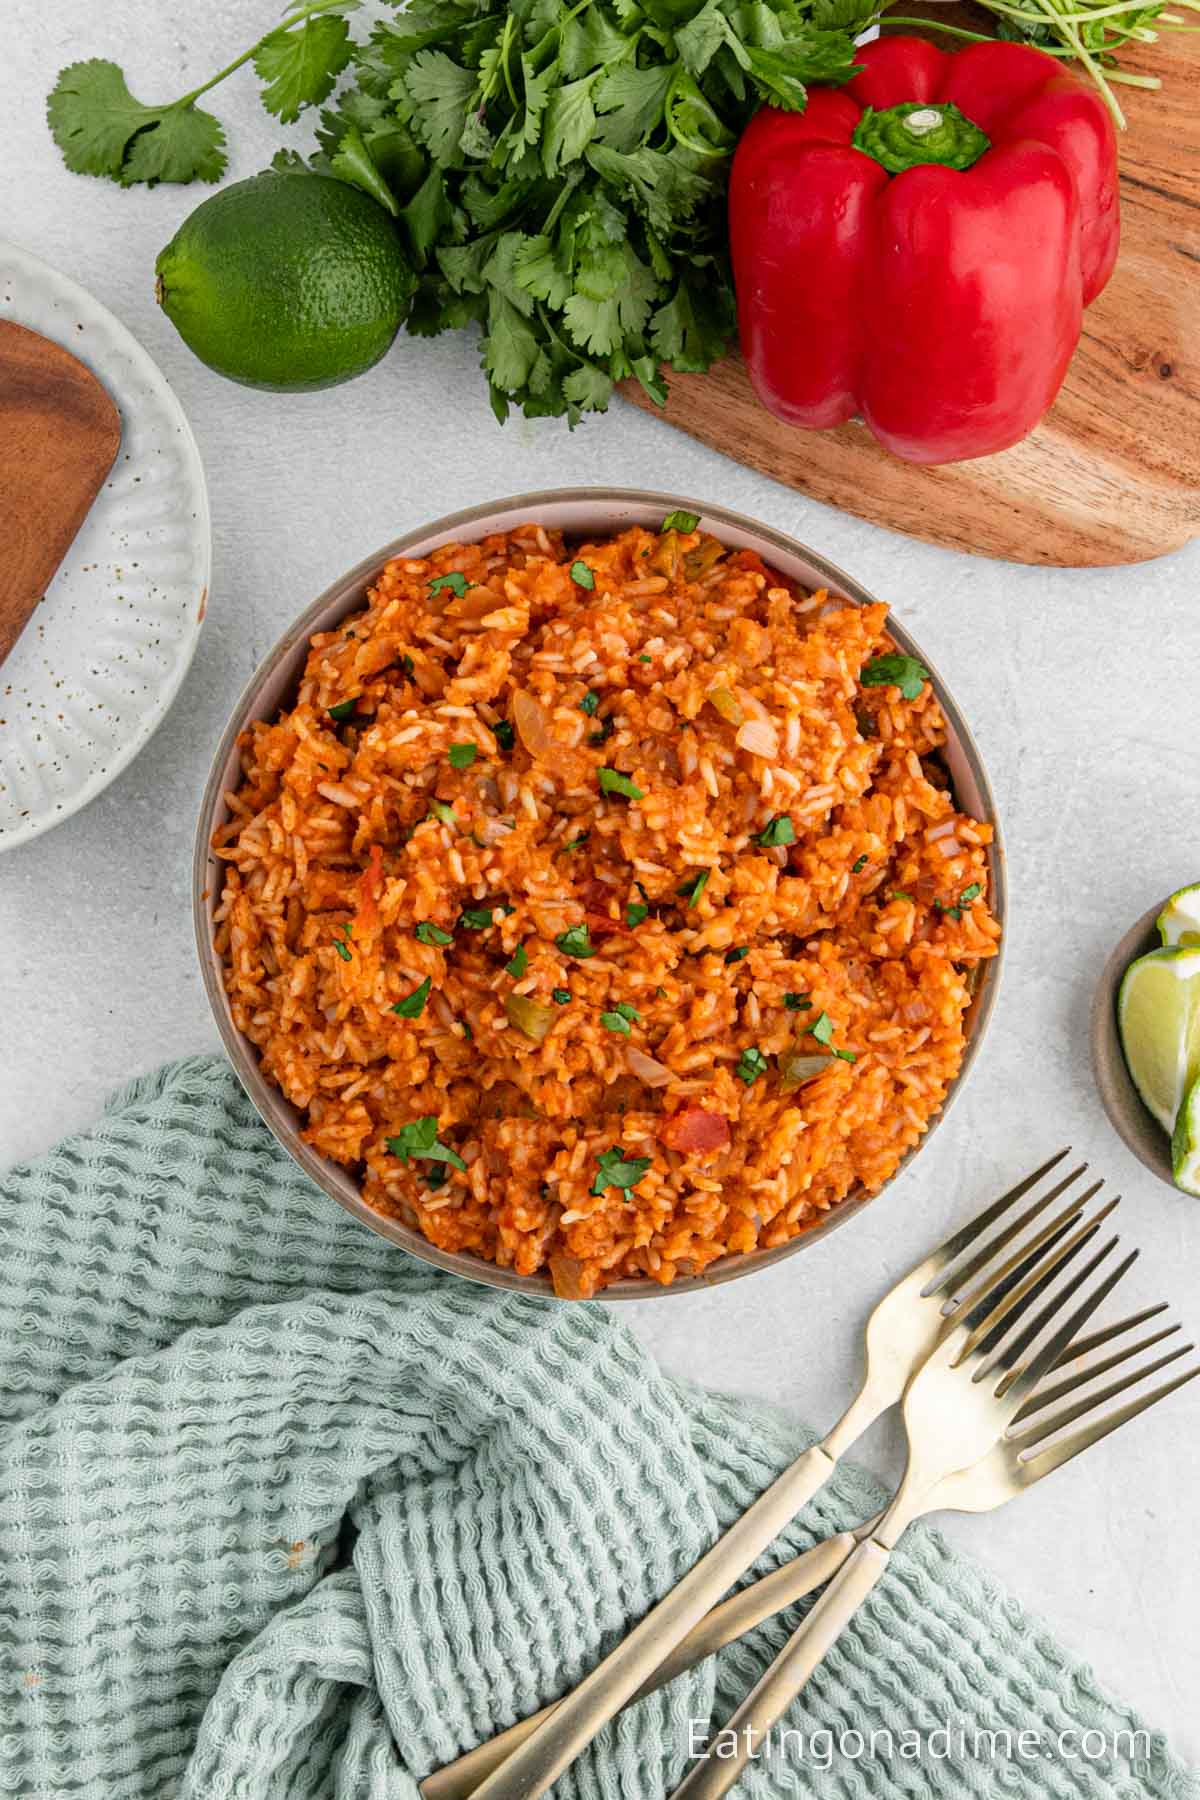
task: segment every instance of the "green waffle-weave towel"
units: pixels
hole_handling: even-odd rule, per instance
[[[0,1189],[0,1369],[0,1792],[35,1799],[415,1800],[417,1778],[572,1685],[805,1443],[804,1432],[770,1412],[667,1380],[610,1310],[509,1296],[429,1270],[348,1220],[274,1145],[223,1062],[196,1057],[132,1084],[96,1127],[10,1175]],[[800,1730],[920,1731],[958,1722],[1000,1731],[1145,1731],[1036,1622],[933,1531],[913,1532],[880,1590],[788,1719]],[[1100,1762],[907,1755],[825,1758],[819,1734],[810,1753],[758,1763],[741,1792],[822,1797],[1020,1795],[1106,1800],[1132,1795],[1197,1800],[1200,1788],[1155,1735],[1148,1755]],[[776,1623],[626,1714],[558,1785],[559,1795],[658,1800],[686,1771],[691,1723],[726,1717],[784,1635]],[[848,1468],[771,1554],[775,1561],[872,1509],[878,1490]]]

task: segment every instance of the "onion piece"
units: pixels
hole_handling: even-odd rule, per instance
[[[546,1006],[525,995],[510,993],[504,1000],[504,1009],[509,1022],[534,1042],[541,1043],[548,1034],[554,1021],[556,1009],[552,1006]]]
[[[627,1060],[630,1070],[651,1088],[660,1088],[666,1086],[675,1079],[674,1072],[668,1067],[636,1047],[632,1046],[627,1050]]]
[[[785,1089],[793,1089],[814,1080],[833,1064],[835,1058],[830,1054],[813,1054],[794,1047],[781,1053],[778,1058],[778,1068],[781,1086]]]
[[[925,834],[925,841],[930,843],[935,842],[955,832],[957,821],[954,815],[950,815],[928,829]]]
[[[755,718],[749,720],[740,727],[736,735],[735,742],[738,748],[770,761],[776,760],[779,753],[778,735],[773,725],[769,721]]]
[[[705,697],[723,719],[736,726],[740,726],[745,720],[744,710],[732,690],[724,686],[716,686]]]
[[[551,734],[549,717],[542,705],[531,695],[523,690],[517,690],[513,696],[512,710],[514,726],[526,750],[536,759],[544,757],[558,747]]]

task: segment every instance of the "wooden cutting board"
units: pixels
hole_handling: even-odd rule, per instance
[[[1149,559],[1181,546],[1200,533],[1200,33],[1164,33],[1157,44],[1122,58],[1121,67],[1163,79],[1159,90],[1118,89],[1129,126],[1119,139],[1123,233],[1120,261],[1106,290],[1084,315],[1082,338],[1057,402],[1030,438],[1007,452],[961,464],[929,469],[900,462],[885,453],[860,423],[821,433],[802,432],[773,418],[757,404],[740,358],[731,356],[704,375],[673,375],[665,415],[672,424],[713,447],[817,499],[875,522],[944,546],[1017,562],[1066,566],[1128,564]],[[624,386],[628,399],[656,412],[635,382]]]
[[[48,587],[112,466],[121,438],[121,423],[116,407],[94,374],[60,345],[10,320],[0,320],[0,532],[3,536],[3,554],[0,558],[0,661],[1,665]]]

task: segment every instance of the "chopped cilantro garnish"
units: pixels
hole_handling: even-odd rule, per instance
[[[593,590],[595,586],[595,578],[594,573],[587,563],[580,559],[571,564],[570,575],[573,582],[580,587],[586,590]]]
[[[475,930],[482,930],[491,926],[494,922],[494,907],[464,909],[460,915],[458,922],[460,926]]]
[[[474,1034],[471,1025],[465,1022],[461,1022],[461,1027],[464,1038],[468,1041],[473,1041]]]
[[[858,874],[867,865],[868,857],[864,852],[856,861],[852,866],[851,874]]]
[[[600,1023],[610,1031],[630,1036],[631,1022],[640,1022],[641,1016],[637,1009],[628,1003],[620,1002],[613,1010],[600,1013]]]
[[[466,1164],[458,1154],[440,1142],[437,1135],[438,1123],[436,1115],[427,1115],[405,1124],[397,1135],[386,1140],[388,1149],[405,1164],[412,1158],[448,1164],[461,1171],[465,1171]]]
[[[600,697],[595,691],[589,690],[580,702],[580,709],[590,716],[595,715],[600,703]]]
[[[633,902],[627,904],[625,914],[627,926],[634,928],[644,920],[649,914],[649,906],[643,903]]]
[[[511,722],[507,720],[501,720],[493,728],[493,734],[500,749],[506,752],[513,750],[515,742],[515,730]]]
[[[901,653],[890,653],[874,657],[861,671],[860,681],[863,686],[897,686],[905,700],[914,700],[920,696],[923,686],[930,678],[929,673],[917,659]]]
[[[457,825],[457,819],[453,807],[446,803],[435,799],[430,801],[430,815],[444,825]]]
[[[464,574],[458,571],[454,571],[434,578],[429,582],[429,594],[432,596],[447,588],[452,589],[456,597],[461,598],[465,596],[469,584]]]
[[[783,1004],[788,1011],[809,1010],[812,1006],[811,998],[807,992],[789,991],[783,995]]]
[[[724,961],[726,965],[736,964],[749,955],[750,951],[750,946],[738,946],[725,952]]]
[[[419,941],[428,945],[443,946],[451,945],[454,936],[430,921],[422,920],[415,926],[415,935]]]
[[[505,966],[506,972],[515,979],[519,979],[526,973],[528,965],[528,954],[525,946],[520,944],[510,960]]]
[[[594,1195],[601,1195],[609,1186],[628,1192],[640,1181],[652,1164],[652,1157],[627,1157],[621,1146],[616,1146],[600,1153],[597,1159],[598,1171],[590,1191]]]
[[[911,895],[905,891],[896,889],[892,891],[890,898],[906,901],[911,904],[915,904]]]
[[[753,837],[753,841],[765,848],[780,847],[790,845],[795,842],[795,828],[789,815],[774,815],[763,830]]]
[[[400,1017],[414,1019],[422,1016],[431,988],[431,978],[427,977],[412,992],[393,1006],[391,1010]]]
[[[343,937],[334,941],[334,947],[341,960],[349,963],[352,959],[352,953],[349,942],[352,932],[352,925],[347,922],[338,927]]]
[[[351,698],[331,706],[328,710],[328,717],[340,723],[348,721],[355,716],[357,707],[357,699]]]
[[[649,654],[643,653],[638,656],[639,663],[648,664],[652,662],[652,658]]]
[[[555,988],[552,992],[551,998],[556,1004],[561,1005],[568,1004],[571,998],[570,990],[565,988]]]
[[[735,1068],[736,1075],[748,1086],[766,1072],[768,1066],[767,1059],[757,1047],[751,1045],[742,1051]]]
[[[684,533],[690,533],[696,530],[699,523],[699,515],[684,509],[677,509],[666,516],[659,531],[677,530]]]
[[[563,844],[562,848],[564,852],[572,851],[581,847],[586,844],[590,836],[590,832],[586,831]]]
[[[689,907],[696,906],[710,878],[712,871],[707,868],[698,872],[696,876],[691,877],[678,887],[676,893],[685,898]]]
[[[477,746],[472,742],[454,742],[449,747],[448,756],[451,766],[458,770],[463,770],[469,767],[475,760],[477,753]]]
[[[636,786],[630,777],[608,767],[601,767],[598,771],[598,780],[601,791],[605,793],[616,793],[635,801],[644,799],[644,792]]]
[[[411,679],[414,673],[414,662],[411,655],[403,653],[398,660],[398,665],[402,673],[407,679]]]
[[[857,1061],[856,1053],[843,1049],[832,1047],[832,1054],[836,1057],[849,1063],[853,1063]]]
[[[819,1043],[826,1046],[831,1043],[835,1029],[833,1021],[826,1012],[822,1011],[817,1018],[807,1029]]]
[[[578,959],[585,959],[595,955],[595,948],[591,943],[587,924],[581,924],[570,927],[555,937],[555,944],[563,954]]]
[[[955,904],[948,906],[937,900],[932,901],[934,908],[945,916],[956,921],[960,920],[964,910],[968,910],[982,891],[980,882],[974,882],[964,889]]]
[[[964,889],[959,897],[959,905],[968,906],[982,893],[982,886],[980,882],[976,881]]]

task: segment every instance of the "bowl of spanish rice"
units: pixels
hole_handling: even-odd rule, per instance
[[[798,542],[721,507],[642,491],[581,489],[527,495],[470,509],[410,532],[352,569],[298,619],[255,672],[222,737],[202,804],[195,855],[194,914],[203,978],[227,1052],[268,1127],[317,1184],[361,1222],[423,1259],[479,1281],[565,1299],[680,1293],[755,1271],[812,1244],[887,1188],[961,1089],[995,1002],[1006,891],[994,806],[981,758],[944,683],[882,603]]]

